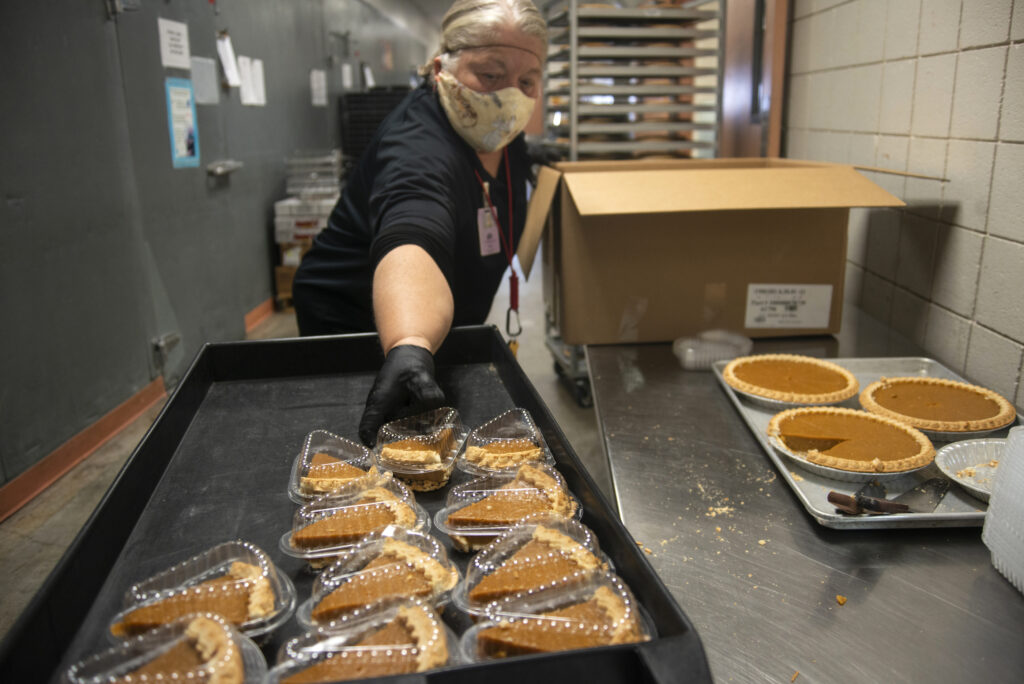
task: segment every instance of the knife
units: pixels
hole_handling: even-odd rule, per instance
[[[949,489],[950,482],[942,478],[931,478],[890,500],[885,498],[885,488],[876,481],[869,482],[851,496],[834,491],[828,493],[827,500],[835,505],[838,512],[850,515],[900,513],[910,512],[921,513],[929,513],[933,511]]]

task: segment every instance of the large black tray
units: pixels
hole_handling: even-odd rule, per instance
[[[243,539],[261,546],[294,581],[300,602],[309,596],[313,579],[301,561],[287,557],[276,547],[279,536],[289,527],[295,507],[286,494],[289,470],[305,436],[313,428],[326,428],[353,439],[366,395],[382,360],[375,334],[331,337],[207,344],[72,545],[0,647],[0,681],[55,680],[71,663],[108,646],[107,627],[129,585],[225,540]],[[529,409],[556,459],[558,468],[585,508],[583,522],[597,534],[601,546],[654,622],[658,637],[649,643],[511,659],[487,664],[457,666],[395,680],[452,683],[486,679],[492,684],[533,679],[602,682],[711,682],[709,670],[698,635],[598,489],[494,327],[455,328],[437,355],[438,380],[468,427],[515,406]],[[279,645],[301,631],[293,618],[262,645],[272,666]],[[431,514],[442,506],[445,491],[417,494],[417,499]],[[469,556],[448,550],[464,570]],[[453,483],[467,477],[456,472]]]

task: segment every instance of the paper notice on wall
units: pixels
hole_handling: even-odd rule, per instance
[[[229,86],[234,87],[240,87],[241,81],[236,58],[230,37],[226,31],[218,33],[217,44],[217,50],[225,76]]]
[[[369,65],[363,64],[362,67],[364,82],[367,89],[372,88],[376,86],[374,75],[372,70]]]
[[[166,78],[165,83],[167,113],[172,155],[173,168],[195,167],[199,166],[199,140],[196,122],[196,114],[192,83],[188,79]]]
[[[833,287],[829,284],[755,284],[748,284],[745,324],[746,328],[763,329],[802,329],[827,328],[829,323]]]
[[[248,56],[238,55],[237,61],[240,80],[239,91],[241,104],[252,106],[256,105],[256,99],[254,90],[252,70],[252,61]]]
[[[266,95],[264,73],[264,65],[262,59],[252,59],[251,64],[251,70],[253,94],[255,100],[254,104],[257,106],[266,106]]]
[[[326,71],[321,69],[311,69],[310,74],[311,102],[314,107],[327,107],[327,88]]]
[[[348,63],[343,63],[341,66],[341,71],[342,87],[346,90],[351,90],[353,87],[353,72],[352,65]]]
[[[191,57],[191,70],[196,104],[219,104],[219,92],[217,78],[216,60],[210,58],[198,57]]]
[[[166,68],[190,69],[190,54],[188,30],[187,24],[166,19],[158,18],[158,28],[161,59],[162,65]]]

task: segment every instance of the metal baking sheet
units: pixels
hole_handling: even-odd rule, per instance
[[[223,343],[205,345],[85,527],[0,646],[0,682],[55,681],[70,664],[110,646],[105,634],[128,586],[223,541],[240,538],[260,546],[293,582],[300,601],[309,596],[314,578],[304,561],[288,557],[277,549],[276,540],[290,525],[296,506],[286,491],[293,461],[309,431],[326,427],[352,440],[369,390],[383,357],[375,334]],[[653,622],[658,636],[650,642],[518,658],[483,664],[459,665],[400,680],[438,683],[486,680],[493,683],[584,678],[592,682],[711,682],[701,639],[581,463],[494,326],[453,329],[435,359],[438,381],[467,425],[477,425],[512,407],[527,408],[541,431],[557,467],[584,508],[583,523],[596,533],[601,547]],[[260,645],[271,665],[282,643],[303,631],[293,618]],[[443,506],[446,490],[416,494],[417,502],[432,514]],[[468,617],[446,609],[445,618],[457,634],[467,628]],[[453,552],[448,537],[435,534],[464,573],[470,555]],[[472,477],[456,472],[452,484]]]
[[[720,384],[770,459],[812,517],[823,526],[839,529],[922,528],[982,526],[987,508],[985,503],[970,495],[954,483],[934,511],[930,513],[907,513],[872,516],[849,516],[838,513],[826,497],[830,490],[852,495],[863,483],[845,482],[824,477],[801,467],[792,459],[778,452],[769,441],[767,427],[776,410],[757,404],[735,392],[725,381],[722,373],[727,361],[713,363],[713,370]],[[894,357],[890,358],[834,358],[828,359],[852,372],[863,388],[885,376],[911,376],[934,377],[965,381],[962,377],[936,360],[924,357]],[[885,482],[890,498],[911,488],[920,482],[933,477],[946,478],[934,463],[922,470]],[[834,406],[860,409],[859,399],[855,396]],[[1005,437],[1008,427],[992,433],[991,437]],[[937,450],[946,442],[934,442]]]

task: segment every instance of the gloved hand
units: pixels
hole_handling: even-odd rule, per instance
[[[395,418],[412,415],[443,406],[446,398],[434,378],[435,368],[432,355],[427,349],[413,345],[399,345],[390,350],[367,397],[366,404],[358,429],[360,439],[366,446],[373,446],[379,429],[383,424]]]

